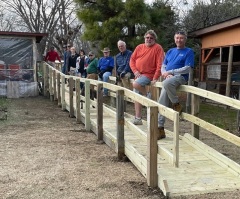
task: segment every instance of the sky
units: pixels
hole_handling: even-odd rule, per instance
[[[189,12],[187,11],[191,9],[193,5],[193,1],[191,0],[169,0],[169,2],[173,2],[173,7],[174,5],[175,9],[179,11],[179,16],[182,16],[187,15],[185,14]],[[150,4],[154,2],[156,0],[145,0],[145,3],[149,3]],[[211,1],[209,0],[201,0],[204,2],[208,3]]]
[[[175,5],[181,4],[179,5],[184,5],[184,2],[187,2],[189,5],[192,4],[192,0],[172,0],[170,1],[174,2]],[[145,0],[145,2],[150,4],[156,0]],[[208,3],[206,2],[210,2],[210,0],[202,0],[202,1]]]

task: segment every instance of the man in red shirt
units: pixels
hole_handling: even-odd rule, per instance
[[[156,33],[152,30],[148,30],[145,34],[144,36],[145,40],[145,43],[138,45],[135,49],[130,59],[130,66],[134,74],[135,78],[134,82],[133,83],[133,87],[134,91],[144,96],[148,95],[147,94],[146,89],[146,85],[155,84],[155,83],[158,79],[160,76],[160,71],[161,67],[164,57],[164,51],[161,45],[157,44],[156,41],[157,37]],[[138,125],[142,125],[142,106],[139,102],[135,102],[135,119],[133,120],[133,124]]]
[[[51,46],[50,51],[48,51],[46,55],[45,60],[47,62],[52,66],[55,68],[55,60],[59,60],[60,64],[61,62],[61,60],[58,54],[54,49],[54,47],[52,47]]]

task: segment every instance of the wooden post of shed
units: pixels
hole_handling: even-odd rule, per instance
[[[85,127],[86,131],[90,131],[91,127],[90,114],[90,82],[91,81],[87,80],[85,82]]]
[[[147,182],[148,186],[153,187],[157,187],[158,185],[157,162],[157,158],[158,148],[157,143],[158,125],[158,121],[157,117],[158,113],[158,107],[147,107],[147,121],[148,125],[147,142]]]
[[[103,140],[103,98],[102,93],[103,85],[102,83],[98,83],[97,86],[97,136],[98,140]]]
[[[117,135],[117,149],[118,159],[121,160],[124,158],[124,109],[125,105],[124,100],[124,90],[117,90],[116,95],[116,117]]]
[[[73,77],[70,77],[69,80],[69,117],[73,118],[74,117],[74,113],[73,98],[73,92],[74,82]]]
[[[62,109],[63,111],[66,110],[66,106],[65,95],[65,75],[62,75],[61,78],[61,92],[62,90],[61,95],[61,99]]]
[[[228,65],[227,74],[226,90],[226,96],[228,96],[229,98],[230,94],[231,82],[232,69],[233,53],[233,46],[230,46],[229,49]]]
[[[76,79],[75,83],[76,93],[76,122],[79,123],[81,122],[80,106],[80,79],[78,79],[80,78]]]

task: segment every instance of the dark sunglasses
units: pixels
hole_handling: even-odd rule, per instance
[[[90,55],[88,56],[92,56],[94,55]]]
[[[148,39],[153,40],[155,38],[151,37],[145,37],[145,39]]]
[[[185,35],[186,37],[186,33],[183,31],[179,31],[174,34],[176,34]]]

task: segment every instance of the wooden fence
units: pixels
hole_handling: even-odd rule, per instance
[[[158,123],[158,113],[160,113],[173,122],[173,151],[170,157],[170,161],[174,167],[179,167],[179,113],[170,108],[160,105],[157,101],[151,100],[132,91],[116,85],[108,83],[72,76],[65,75],[44,62],[43,65],[43,87],[45,96],[49,96],[52,101],[57,101],[64,111],[68,108],[70,117],[76,117],[77,122],[81,122],[81,114],[80,101],[84,101],[85,119],[84,123],[87,131],[91,130],[90,112],[91,106],[95,106],[97,110],[97,119],[96,134],[98,140],[103,140],[103,110],[104,106],[103,102],[102,89],[107,88],[116,99],[116,109],[117,141],[117,147],[116,151],[120,159],[124,157],[124,127],[125,123],[124,114],[124,100],[137,101],[147,108],[147,121],[148,133],[139,135],[146,138],[147,150],[147,182],[149,186],[156,187],[158,183],[157,166],[157,159],[158,147],[157,143]],[[179,87],[179,91],[188,93],[191,97],[191,113],[182,113],[181,117],[185,120],[191,122],[191,135],[196,138],[199,138],[199,127],[203,128],[220,137],[240,147],[240,138],[199,118],[198,119],[200,97],[203,97],[239,110],[240,108],[240,101],[191,86],[183,85]],[[94,85],[97,92],[97,98],[95,101],[90,99],[90,85]],[[162,82],[157,82],[155,86],[152,89],[157,97],[162,86]],[[85,82],[85,96],[80,95],[80,82]],[[66,103],[65,96],[69,96],[68,100],[69,104]],[[69,82],[69,87],[65,86],[66,82]],[[74,110],[74,103],[76,107]],[[140,133],[136,131],[135,133]]]

